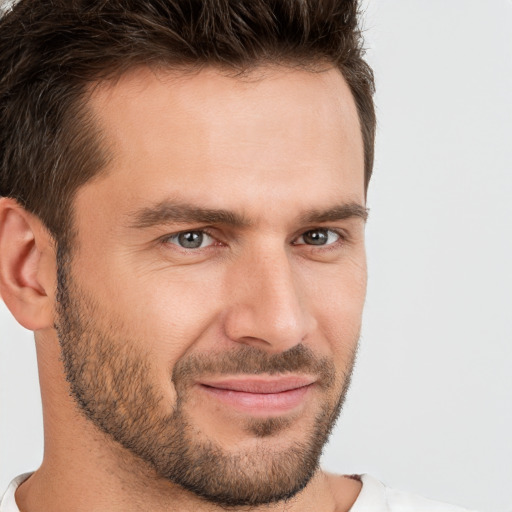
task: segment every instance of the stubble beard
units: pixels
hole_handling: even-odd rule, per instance
[[[331,359],[318,357],[302,343],[283,353],[271,355],[246,345],[226,353],[189,356],[177,362],[171,372],[177,398],[171,412],[163,392],[151,382],[152,368],[142,348],[145,344],[132,342],[120,336],[120,325],[102,322],[101,308],[76,287],[71,279],[68,262],[60,256],[58,276],[57,331],[61,349],[61,357],[71,394],[83,414],[101,431],[153,470],[160,478],[178,485],[209,502],[226,507],[255,506],[290,499],[305,487],[318,469],[321,453],[340,413],[348,390],[355,359],[355,348],[351,354],[343,375],[339,375]],[[260,440],[252,450],[227,451],[212,439],[207,439],[187,417],[186,408],[191,381],[208,372],[223,374],[279,374],[290,372],[318,375],[318,386],[323,391],[325,399],[311,426],[302,437],[283,449],[271,448],[265,441],[284,433],[291,426],[288,418],[249,419],[245,425],[246,433]],[[109,325],[108,329],[101,329],[97,325]]]

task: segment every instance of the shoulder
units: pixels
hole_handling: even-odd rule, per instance
[[[369,475],[361,475],[362,489],[359,496],[349,512],[470,512],[469,510],[459,507],[435,501],[413,494],[388,488],[382,483]]]

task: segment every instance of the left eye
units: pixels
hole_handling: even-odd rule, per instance
[[[213,238],[203,231],[186,231],[184,232],[178,233],[167,238],[166,241],[174,244],[186,249],[197,249],[212,245],[215,241]]]
[[[299,237],[295,243],[297,245],[301,244],[310,245],[322,246],[323,245],[330,245],[338,241],[342,237],[337,233],[328,229],[314,229],[304,233]]]

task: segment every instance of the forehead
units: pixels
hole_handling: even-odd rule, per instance
[[[230,76],[213,67],[186,74],[175,71],[153,71],[145,68],[132,71],[114,83],[103,84],[95,88],[89,103],[111,154],[109,166],[98,185],[102,182],[109,201],[119,200],[123,208],[133,201],[156,200],[171,196],[188,201],[197,201],[210,207],[230,207],[226,203],[245,202],[249,207],[255,203],[283,201],[283,193],[290,197],[298,195],[333,195],[333,200],[350,195],[352,200],[362,202],[364,195],[364,167],[363,146],[357,111],[350,91],[340,72],[334,69],[316,72],[279,67],[266,67],[257,69],[242,78]]]

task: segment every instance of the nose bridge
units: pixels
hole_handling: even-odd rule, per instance
[[[314,322],[306,307],[299,280],[285,247],[278,249],[254,252],[244,261],[239,261],[237,270],[233,275],[234,281],[230,286],[233,292],[227,322],[228,336],[236,341],[251,344],[264,344],[277,351],[283,351],[300,343],[313,328]]]

